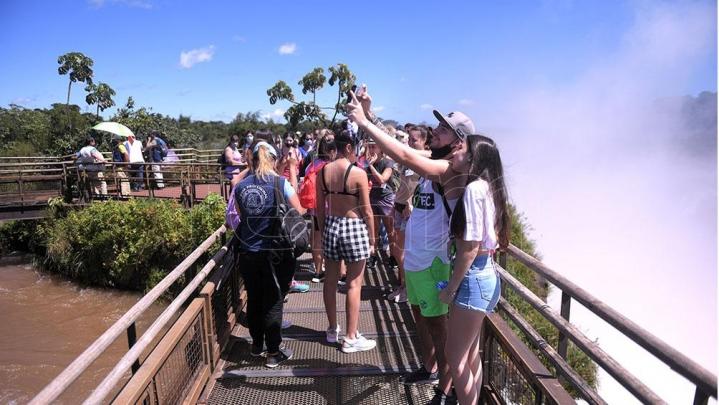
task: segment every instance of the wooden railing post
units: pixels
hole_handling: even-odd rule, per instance
[[[507,266],[507,253],[503,248],[500,252],[499,250],[498,258],[498,262],[500,266],[504,269],[508,271]],[[501,283],[501,296],[506,297],[507,297],[507,292],[506,288],[507,288],[505,283]]]
[[[561,297],[561,303],[560,314],[566,321],[570,321],[570,314],[571,296],[563,291]],[[558,352],[561,357],[566,360],[567,358],[567,354],[568,338],[560,329],[558,332]]]
[[[698,385],[695,392],[695,396],[693,401],[693,405],[707,405],[709,397],[709,395],[702,390],[701,389]]]
[[[136,327],[136,323],[134,321],[127,329],[127,334],[129,350],[133,347],[137,341]],[[132,364],[131,369],[132,374],[134,375],[140,367],[139,359],[136,359],[134,363]]]

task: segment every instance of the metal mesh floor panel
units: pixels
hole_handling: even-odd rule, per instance
[[[414,334],[415,324],[410,309],[405,306],[400,307],[393,303],[394,307],[389,306],[389,310],[379,311],[361,311],[358,328],[362,334],[396,335],[400,334],[409,335]],[[325,336],[325,331],[328,326],[327,315],[323,312],[285,312],[282,319],[292,321],[292,326],[282,331],[283,336],[287,338],[314,336]],[[342,331],[346,330],[346,313],[342,311],[337,311],[337,321]],[[240,324],[233,334],[239,337],[250,337],[249,330]]]
[[[294,311],[298,310],[310,312],[319,311],[324,311],[324,304],[322,290],[311,291],[304,293],[292,293],[288,295],[287,301],[284,306],[285,311],[289,310]],[[386,299],[387,291],[375,288],[362,288],[360,307],[365,310],[369,309],[382,311],[390,309],[391,306],[409,308],[408,303],[398,304],[391,302]],[[338,311],[344,311],[346,302],[346,295],[342,289],[336,293],[336,303]]]
[[[416,386],[408,387],[400,384],[398,375],[387,375],[385,376],[362,376],[342,378],[334,377],[271,377],[219,379],[208,401],[209,405],[229,404],[227,405],[264,404],[312,405],[317,404],[347,405],[372,404],[427,404],[433,393],[431,386]]]
[[[294,351],[294,357],[284,362],[274,370],[293,369],[318,369],[327,370],[328,375],[332,373],[331,369],[342,367],[354,367],[366,369],[377,370],[381,367],[391,368],[397,370],[413,370],[419,368],[420,360],[415,348],[416,337],[400,336],[402,337],[377,337],[377,348],[368,351],[347,354],[340,351],[338,344],[327,343],[323,338],[302,340],[286,340],[282,343]],[[231,371],[236,374],[240,374],[244,371],[259,370],[267,370],[264,365],[265,358],[250,356],[250,341],[237,337],[230,352],[226,354],[224,371]]]
[[[224,362],[214,375],[215,382],[211,392],[205,394],[208,404],[396,404],[426,404],[434,393],[431,386],[405,386],[399,382],[400,373],[418,369],[420,361],[416,346],[415,323],[408,303],[398,304],[387,300],[386,296],[398,282],[395,271],[380,263],[377,268],[364,271],[364,285],[361,293],[359,330],[368,337],[376,339],[377,347],[370,351],[347,354],[341,352],[339,344],[330,344],[325,341],[325,330],[328,325],[323,302],[322,283],[310,283],[310,292],[290,294],[284,308],[283,318],[292,321],[293,326],[283,331],[284,345],[294,351],[294,357],[273,370],[264,367],[265,359],[250,356],[250,337],[242,318],[233,331],[230,344],[221,357]],[[338,325],[344,330],[346,326],[346,287],[340,286],[336,295]],[[311,260],[308,254],[299,259],[295,280],[309,282],[313,275]]]

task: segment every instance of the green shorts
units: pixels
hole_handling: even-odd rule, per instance
[[[439,291],[435,285],[440,281],[448,281],[450,274],[450,265],[444,263],[436,256],[430,267],[420,271],[405,271],[405,280],[408,300],[411,305],[419,306],[422,316],[427,317],[436,317],[448,314],[448,305],[441,302],[438,297]]]

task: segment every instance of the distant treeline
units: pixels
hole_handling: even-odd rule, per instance
[[[109,134],[93,131],[91,127],[104,120],[93,113],[82,113],[79,106],[70,104],[57,103],[48,109],[30,109],[12,104],[7,108],[0,107],[0,156],[60,156],[76,152],[83,144],[84,139],[89,135],[93,135],[97,140],[101,150],[109,150]],[[243,135],[250,131],[265,129],[281,135],[290,129],[283,124],[263,120],[259,112],[238,113],[230,123],[219,121],[194,121],[188,116],[181,115],[175,118],[157,113],[146,107],[135,108],[131,97],[125,106],[119,109],[109,120],[119,122],[127,126],[142,139],[151,131],[158,130],[171,147],[217,148],[225,146],[230,136],[235,134]],[[292,129],[305,131],[313,128],[310,123]]]

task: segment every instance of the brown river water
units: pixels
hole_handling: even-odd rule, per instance
[[[73,360],[141,298],[140,294],[108,289],[86,288],[57,276],[41,272],[33,267],[29,257],[0,257],[0,347],[0,404],[22,404],[27,402],[62,371]],[[127,336],[123,333],[106,351],[59,399],[58,403],[81,403],[96,385],[111,371],[116,361],[124,355],[127,349]],[[149,309],[137,323],[138,337],[164,309],[164,305],[156,304]]]

